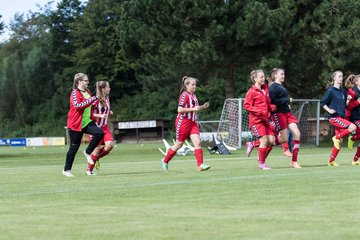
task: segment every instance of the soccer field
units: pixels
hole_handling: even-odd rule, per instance
[[[208,172],[197,172],[195,165],[195,159],[193,155],[175,157],[169,166],[170,170],[168,174],[162,172],[160,160],[163,156],[157,149],[161,144],[118,144],[112,153],[101,161],[101,170],[96,172],[98,176],[85,176],[86,162],[81,152],[84,146],[78,152],[73,168],[74,178],[66,178],[61,173],[64,164],[67,147],[40,147],[36,148],[0,147],[0,171],[1,190],[0,201],[0,239],[278,239],[360,239],[360,204],[359,181],[360,166],[352,166],[351,161],[355,150],[341,149],[337,161],[341,167],[330,167],[326,166],[331,148],[300,148],[299,160],[304,168],[295,170],[289,166],[290,159],[283,156],[280,148],[274,148],[267,162],[273,169],[269,171],[257,171],[256,150],[251,158],[246,158],[244,150],[235,151],[230,155],[211,155],[204,150],[205,162],[212,166]]]

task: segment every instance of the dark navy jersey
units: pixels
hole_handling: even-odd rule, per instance
[[[271,103],[276,105],[277,109],[276,113],[287,113],[291,112],[291,110],[289,106],[290,102],[290,100],[287,89],[280,84],[275,82],[271,84],[269,88],[269,94],[271,99]]]
[[[327,90],[327,91],[323,97],[320,102],[322,108],[325,104],[326,105],[331,109],[335,110],[336,111],[333,115],[329,113],[329,118],[335,117],[339,117],[339,116],[343,118],[345,117],[346,101],[347,95],[344,89],[342,88],[339,89],[332,86]]]

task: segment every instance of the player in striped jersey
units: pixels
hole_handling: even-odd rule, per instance
[[[170,160],[174,157],[176,153],[183,145],[186,140],[189,136],[195,148],[194,152],[197,162],[197,167],[199,171],[207,170],[211,167],[203,162],[203,152],[201,146],[200,134],[199,129],[197,122],[197,112],[204,109],[208,108],[209,104],[208,102],[200,106],[197,98],[195,94],[196,89],[197,79],[190,77],[184,76],[182,79],[182,86],[180,91],[180,95],[178,103],[178,114],[175,122],[176,136],[176,141],[174,145],[170,147],[165,157],[162,161],[162,166],[164,171],[167,172],[168,170],[168,164]]]
[[[108,117],[114,113],[110,110],[110,106],[109,95],[111,89],[107,81],[99,81],[95,83],[96,90],[96,94],[99,99],[93,103],[92,108],[93,117],[97,118],[96,124],[104,131],[104,135],[98,146],[94,150],[91,155],[91,157],[94,162],[94,164],[89,163],[86,172],[87,175],[96,175],[93,171],[94,165],[97,170],[100,170],[100,166],[99,159],[109,154],[109,152],[114,148],[113,138],[112,134],[108,127]]]

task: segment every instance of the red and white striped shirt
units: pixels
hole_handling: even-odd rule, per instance
[[[199,106],[199,103],[197,98],[195,94],[191,94],[185,91],[183,91],[179,97],[178,105],[179,107],[188,108],[192,108],[196,106]],[[178,113],[178,118],[182,116],[182,117],[192,121],[196,121],[197,119],[197,112],[188,112],[186,113]]]
[[[97,99],[93,105],[93,114],[105,114],[105,118],[95,118],[97,119],[96,123],[98,127],[103,128],[108,125],[108,119],[110,111],[110,102],[108,97],[105,97],[106,105],[107,106],[102,106],[101,102],[98,100]]]

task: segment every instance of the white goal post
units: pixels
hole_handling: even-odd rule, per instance
[[[225,100],[217,132],[217,136],[220,140],[222,138],[227,145],[237,148],[242,148],[248,140],[250,141],[255,139],[250,129],[248,119],[248,112],[243,107],[244,98],[230,98]],[[297,118],[299,123],[299,127],[301,134],[301,143],[319,146],[320,128],[320,121],[326,121],[328,120],[320,117],[320,99],[293,99],[291,106],[292,111]]]

